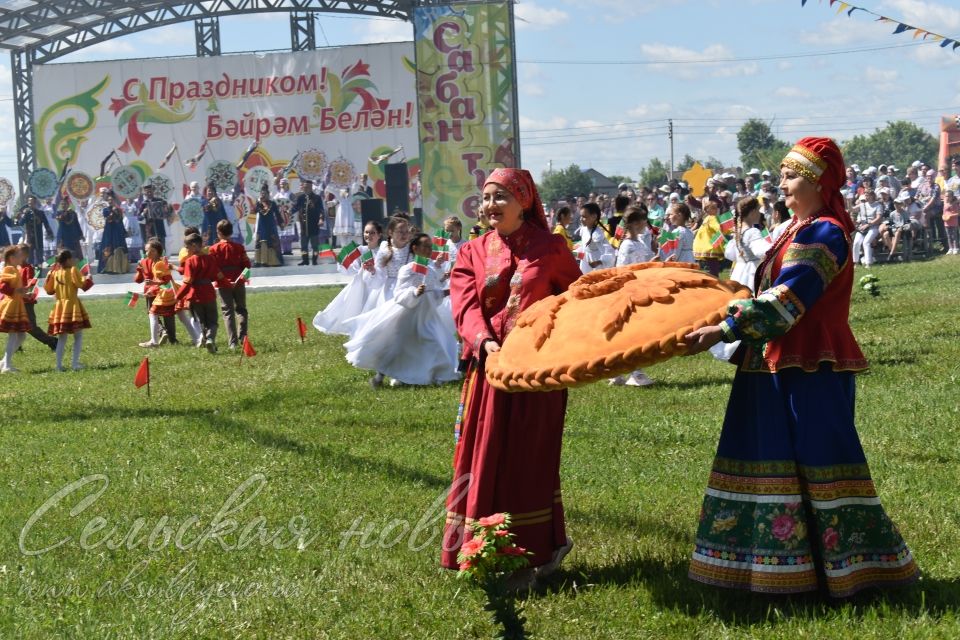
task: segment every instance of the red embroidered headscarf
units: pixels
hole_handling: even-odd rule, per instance
[[[781,162],[781,166],[786,166],[795,171],[806,180],[815,185],[820,185],[822,196],[829,212],[828,216],[836,220],[848,233],[852,233],[855,227],[845,207],[844,199],[839,190],[846,183],[845,164],[840,149],[832,139],[823,137],[806,137],[799,140]]]
[[[509,168],[497,168],[489,176],[484,184],[484,188],[489,184],[494,183],[504,188],[514,196],[522,206],[524,220],[549,231],[544,208],[534,181],[528,170]]]

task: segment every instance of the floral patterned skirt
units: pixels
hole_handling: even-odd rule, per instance
[[[852,372],[834,372],[828,363],[812,374],[795,367],[773,374],[738,371],[734,381],[717,452],[703,502],[689,574],[692,579],[712,585],[772,593],[792,593],[822,589],[832,597],[847,597],[866,587],[907,584],[920,575],[908,548],[878,499],[854,424],[855,386]]]

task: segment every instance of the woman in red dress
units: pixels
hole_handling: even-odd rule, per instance
[[[531,552],[529,569],[517,574],[513,582],[517,588],[531,587],[536,577],[554,570],[573,544],[566,535],[559,477],[562,432],[568,392],[564,391],[510,394],[490,388],[484,377],[485,356],[496,351],[513,327],[520,312],[541,299],[562,292],[582,274],[562,237],[550,233],[542,204],[531,175],[523,169],[495,169],[484,185],[482,209],[493,230],[462,246],[451,274],[451,299],[457,329],[464,342],[462,358],[468,365],[457,419],[454,481],[447,499],[447,516],[443,539],[442,566],[457,570],[457,553],[465,540],[465,523],[499,512],[510,512],[517,544]]]

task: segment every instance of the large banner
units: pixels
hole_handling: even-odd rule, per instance
[[[480,190],[486,177],[496,167],[519,167],[518,132],[512,7],[509,2],[497,1],[424,6],[415,9],[414,18],[420,126],[421,157],[424,169],[421,184],[425,218],[435,225],[447,215],[475,218],[480,202]]]
[[[243,181],[247,173],[264,176],[290,166],[291,187],[298,189],[296,175],[331,181],[333,188],[347,188],[362,173],[367,173],[376,196],[385,197],[383,165],[376,161],[403,147],[390,161],[406,157],[413,177],[419,168],[413,43],[397,43],[334,48],[311,52],[41,65],[34,68],[35,139],[37,164],[58,174],[68,160],[71,169],[96,177],[105,158],[114,166],[114,182],[149,178],[159,173],[169,180],[172,202],[179,203],[188,182],[215,179],[223,185],[229,182],[231,170],[255,141],[260,141],[237,178]],[[117,164],[130,169],[116,173]]]

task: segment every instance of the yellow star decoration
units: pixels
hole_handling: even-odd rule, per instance
[[[713,175],[711,170],[704,167],[697,161],[691,168],[682,174],[682,178],[687,184],[692,194],[696,197],[700,197],[704,196],[706,181]]]

